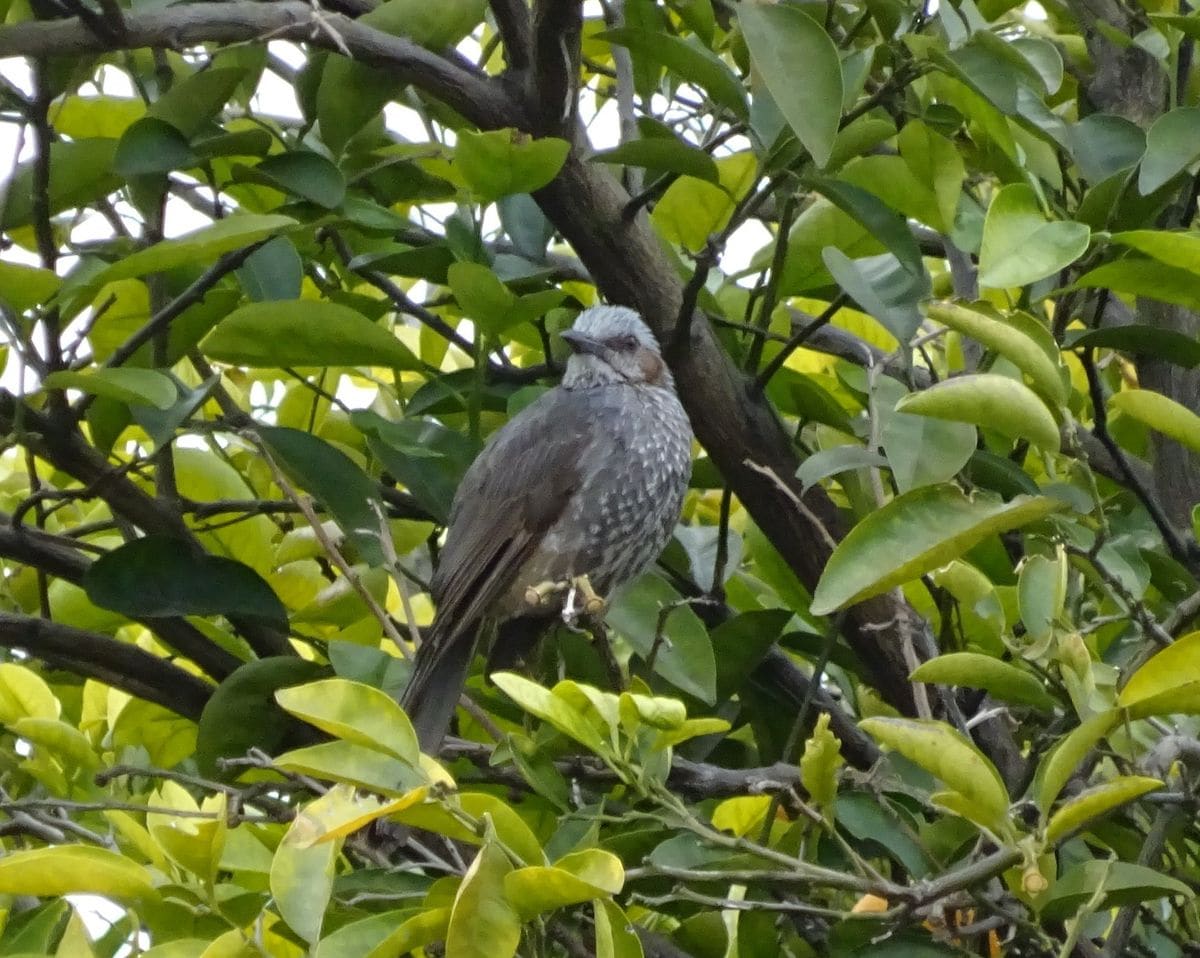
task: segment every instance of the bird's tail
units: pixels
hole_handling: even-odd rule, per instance
[[[440,628],[436,620],[431,630],[417,651],[411,678],[399,700],[413,724],[422,752],[436,757],[453,718],[477,644],[477,629],[473,626],[464,631]]]

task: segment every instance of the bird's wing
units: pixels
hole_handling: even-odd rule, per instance
[[[438,617],[417,653],[413,674],[401,700],[412,719],[424,751],[436,751],[453,715],[474,651],[478,628],[487,610],[510,589],[519,570],[536,551],[543,536],[559,517],[580,485],[579,456],[594,439],[591,410],[582,395],[556,388],[532,403],[500,429],[468,470],[455,497],[447,539],[431,586]]]
[[[594,412],[584,393],[556,388],[529,405],[496,434],[465,475],[457,493],[445,545],[432,586],[439,613],[467,623],[478,618],[511,587],[516,575],[581,485],[579,466],[581,455],[595,438]]]

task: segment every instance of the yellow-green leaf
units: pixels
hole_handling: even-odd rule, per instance
[[[155,894],[150,873],[141,865],[115,852],[102,848],[85,845],[63,845],[8,853],[0,858],[0,894],[29,895],[40,897],[53,897],[77,893],[90,893],[117,899],[139,899]]]
[[[513,867],[500,847],[490,840],[484,843],[466,874],[455,898],[446,937],[446,954],[461,958],[512,958],[520,941],[521,921],[505,897],[505,881]]]
[[[34,672],[20,665],[6,663],[0,665],[0,723],[9,725],[24,717],[56,719],[60,716],[60,704],[44,680]]]
[[[1139,776],[1123,776],[1087,790],[1065,802],[1050,818],[1046,828],[1045,842],[1051,845],[1068,836],[1087,823],[1149,792],[1162,787],[1163,783],[1158,779]]]
[[[1159,393],[1147,389],[1124,390],[1109,399],[1109,409],[1130,417],[1200,453],[1200,416],[1181,404]]]
[[[967,800],[968,817],[995,831],[1003,825],[1010,803],[1008,793],[994,765],[963,735],[945,723],[929,720],[877,717],[863,720],[859,726],[883,744],[897,751],[945,783]]]
[[[280,690],[276,694],[276,700],[284,710],[341,739],[383,752],[414,767],[420,764],[420,752],[415,733],[408,717],[387,693],[367,685],[339,678],[332,678]]]

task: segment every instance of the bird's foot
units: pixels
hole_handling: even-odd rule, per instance
[[[595,591],[586,574],[565,580],[547,581],[526,587],[524,596],[526,604],[534,608],[549,608],[565,593],[562,604],[562,616],[572,626],[579,617],[598,618],[602,616],[607,606],[606,601]]]

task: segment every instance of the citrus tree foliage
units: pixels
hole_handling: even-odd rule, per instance
[[[3,120],[14,144],[1,205],[0,320],[8,356],[0,402],[2,520],[0,953],[24,955],[282,956],[857,956],[1194,954],[1199,935],[1195,714],[1200,710],[1199,555],[1192,518],[1200,447],[1200,234],[1195,231],[1200,129],[1194,50],[1200,19],[1170,3],[848,0],[817,3],[657,0],[343,0],[201,3],[2,0]],[[559,628],[538,653],[476,660],[453,736],[439,755],[422,755],[395,697],[432,608],[426,588],[457,481],[490,432],[556,378],[565,356],[556,334],[601,297],[637,307],[659,335],[699,441],[683,521],[659,565],[611,603],[605,628]]]

